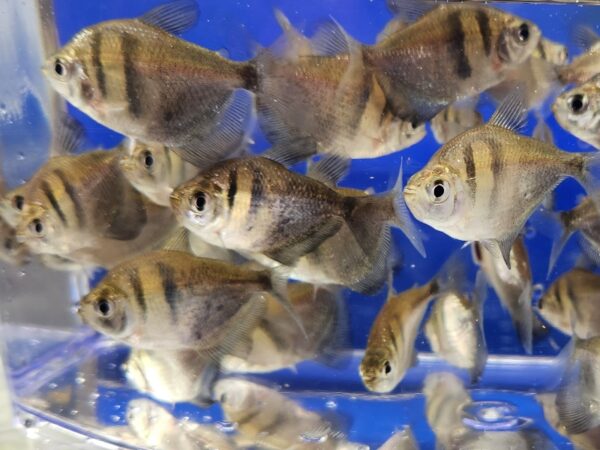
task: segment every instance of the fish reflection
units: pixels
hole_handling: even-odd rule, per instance
[[[386,441],[378,450],[418,450],[419,447],[411,431],[410,427],[405,427],[405,428],[394,433],[391,438]]]

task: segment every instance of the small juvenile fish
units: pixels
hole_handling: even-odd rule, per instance
[[[559,77],[564,84],[572,83],[577,84],[583,83],[600,73],[600,38],[595,31],[588,27],[582,26],[577,29],[575,38],[579,46],[587,51],[577,57],[568,65],[559,70]]]
[[[138,398],[129,402],[127,412],[127,423],[137,437],[143,442],[144,446],[158,450],[235,450],[237,447],[231,439],[212,425],[204,425],[189,421],[179,420],[172,415],[168,410],[148,399]]]
[[[175,227],[176,223],[170,209],[156,205],[137,192],[124,177],[119,167],[120,150],[94,151],[78,155],[60,156],[52,158],[40,169],[28,184],[22,212],[16,229],[18,239],[26,244],[35,254],[50,254],[65,258],[84,266],[99,266],[109,268],[124,260],[153,247]]]
[[[421,322],[429,304],[433,298],[450,290],[460,282],[457,273],[448,270],[459,272],[461,263],[453,257],[430,282],[389,297],[378,314],[371,328],[364,356],[361,362],[359,370],[363,383],[368,390],[380,393],[387,393],[392,391],[401,381],[408,369],[417,363],[417,356],[414,349],[415,341]]]
[[[574,336],[571,343],[565,348],[559,358],[564,360],[565,372],[556,399],[556,406],[560,420],[569,434],[580,434],[600,425],[600,336],[582,340]]]
[[[529,57],[537,45],[540,38],[540,30],[531,22],[502,11],[481,5],[463,3],[441,5],[427,12],[414,23],[398,31],[375,45],[364,50],[366,64],[371,67],[384,92],[390,108],[397,117],[418,123],[431,119],[442,110],[456,101],[477,95],[504,80],[509,70],[519,65]],[[399,5],[403,10],[424,9],[420,2],[406,1]]]
[[[418,450],[419,447],[411,431],[410,427],[406,427],[401,430],[395,432],[378,450]]]
[[[285,306],[289,305],[285,288],[287,281],[265,270],[256,271],[216,260],[198,258],[185,252],[169,250],[158,250],[129,260],[112,269],[96,287],[80,301],[79,313],[85,323],[103,334],[138,348],[155,349],[189,349],[202,350],[206,356],[218,361],[223,354],[234,349],[238,342],[245,340],[264,314],[266,300],[262,294],[272,292]],[[297,319],[295,312],[290,307],[285,309]]]
[[[528,218],[548,194],[564,177],[574,177],[589,192],[594,191],[594,177],[591,173],[598,164],[598,153],[572,153],[559,150],[552,144],[519,135],[516,131],[524,121],[525,115],[520,98],[512,96],[501,104],[488,123],[470,130],[451,140],[435,153],[425,167],[410,179],[404,190],[406,202],[410,210],[417,219],[454,238],[465,241],[479,241],[495,255],[501,256],[510,268],[510,251],[516,238]]]
[[[473,383],[477,382],[484,369],[487,358],[487,351],[485,339],[483,334],[482,313],[483,291],[479,286],[469,298],[465,295],[454,292],[448,292],[439,296],[435,301],[432,311],[425,325],[425,333],[433,351],[453,366],[468,370]]]
[[[214,362],[202,357],[202,354],[195,350],[177,350],[143,349],[133,348],[127,361],[124,365],[124,370],[127,380],[136,389],[149,395],[158,401],[171,404],[181,402],[192,402],[200,406],[205,407],[211,404],[212,386],[218,374],[218,369]]]
[[[483,124],[483,118],[476,109],[476,105],[472,102],[463,104],[453,104],[448,107],[431,119],[431,129],[435,139],[438,143],[443,144],[460,134],[470,129]]]
[[[330,23],[321,27],[312,39],[300,38],[287,19],[280,12],[278,18],[285,35],[270,49],[264,50],[253,60],[260,81],[256,95],[257,111],[261,127],[274,147],[268,153],[280,162],[292,163],[320,152],[348,158],[374,158],[403,149],[423,139],[426,133],[425,126],[397,118],[389,108],[387,99],[376,77],[364,63],[361,45],[351,39],[337,23]]]
[[[174,188],[195,176],[200,171],[197,167],[185,161],[166,146],[157,144],[146,144],[139,141],[131,140],[126,150],[119,162],[121,169],[134,188],[158,205],[169,207],[170,203],[169,198]]]
[[[301,257],[312,252],[346,225],[365,255],[377,254],[376,261],[372,263],[373,270],[380,271],[386,267],[389,237],[389,226],[397,226],[403,230],[417,249],[422,250],[422,245],[397,189],[384,196],[366,196],[347,195],[335,190],[331,184],[292,172],[277,162],[261,157],[225,160],[177,188],[171,196],[172,207],[182,225],[211,243],[245,254],[260,254],[292,268]],[[364,283],[356,282],[354,288],[366,292],[373,291],[369,278]],[[351,248],[336,255],[340,259],[352,257]]]
[[[472,243],[472,253],[474,262],[479,265],[484,274],[487,281],[495,291],[502,305],[509,313],[521,342],[526,352],[531,355],[533,336],[542,336],[546,331],[545,327],[533,313],[531,300],[532,296],[532,277],[528,253],[522,238],[518,238],[513,245],[510,253],[511,263],[509,269],[501,257],[495,257],[477,241]]]
[[[568,335],[575,335],[581,339],[586,339],[600,335],[600,311],[597,306],[597,300],[600,289],[600,276],[585,269],[575,268],[558,278],[547,290],[538,302],[537,310],[544,319],[562,332]]]
[[[215,398],[220,404],[227,420],[236,424],[239,435],[237,443],[242,446],[256,446],[269,449],[320,450],[349,449],[358,447],[346,442],[340,431],[335,429],[333,424],[315,412],[307,410],[274,389],[242,379],[226,378],[218,381],[214,387]]]
[[[199,10],[194,0],[179,0],[156,7],[139,18],[106,21],[83,29],[55,54],[46,61],[43,71],[51,86],[69,102],[98,122],[124,135],[149,143],[159,143],[171,147],[185,159],[192,162],[215,161],[228,153],[246,145],[253,117],[251,96],[236,91],[240,89],[254,89],[257,82],[256,72],[250,64],[231,61],[214,52],[185,41],[174,36],[192,27],[197,21]]]
[[[555,101],[552,107],[555,118],[560,125],[578,138],[599,150],[600,150],[600,73],[586,82],[568,91],[561,94]],[[600,52],[598,56],[600,60]]]

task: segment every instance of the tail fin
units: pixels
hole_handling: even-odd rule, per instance
[[[600,151],[572,154],[574,157],[571,161],[575,171],[573,175],[579,182],[593,201],[598,209],[600,209],[600,196],[594,194],[600,191]]]

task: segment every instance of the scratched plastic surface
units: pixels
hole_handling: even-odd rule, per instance
[[[50,421],[99,441],[125,448],[142,447],[128,429],[125,414],[128,402],[141,395],[126,384],[122,367],[129,350],[102,339],[80,325],[71,308],[77,296],[77,285],[62,274],[52,274],[38,267],[28,267],[22,272],[8,267],[3,270],[0,336],[5,343],[4,352],[21,421],[32,429]],[[371,325],[384,300],[384,293],[370,298],[349,292],[345,294],[350,318],[351,346],[343,364],[327,367],[314,362],[301,363],[295,371],[285,370],[259,377],[309,409],[343,417],[349,440],[377,448],[397,429],[410,424],[422,449],[433,449],[436,441],[425,419],[422,383],[427,373],[450,368],[432,354],[422,333],[418,338],[419,361],[391,396],[372,395],[365,390],[358,374],[358,366]],[[490,356],[483,377],[471,393],[476,403],[467,419],[473,426],[488,429],[527,427],[539,429],[560,449],[573,447],[546,423],[534,394],[555,389],[562,375],[555,357],[567,339],[555,330],[535,343],[532,356],[524,354],[509,317],[490,289],[484,310],[484,329]],[[372,43],[391,15],[383,0],[247,0],[200,0],[201,16],[198,25],[182,37],[238,60],[249,59],[257,45],[268,46],[280,33],[273,14],[274,7],[281,9],[295,25],[308,34],[331,15],[354,37],[364,43]],[[29,177],[43,160],[44,151],[26,151],[33,136],[46,132],[36,98],[25,96],[24,109],[27,120],[3,121],[0,125],[5,172],[11,186]],[[353,161],[350,174],[341,182],[345,186],[385,191],[394,180],[403,158],[405,180],[423,165],[439,146],[429,132],[425,140],[406,150],[377,160]],[[82,28],[105,19],[136,17],[161,1],[124,2],[120,0],[55,0],[55,9],[61,44]],[[600,22],[600,7],[558,4],[523,4],[515,2],[495,5],[537,22],[547,38],[567,44],[570,55],[578,52],[569,34],[575,24]],[[428,280],[460,243],[421,225],[426,235],[427,259],[423,259],[399,234],[394,239],[402,255],[402,266],[395,275],[394,286],[399,291]],[[572,265],[577,251],[572,241],[549,280],[545,279],[551,242],[529,226],[526,239],[538,292]],[[72,108],[70,112],[83,123],[94,146],[111,147],[121,138]],[[202,422],[222,422],[222,412],[217,404],[205,409],[188,404],[173,406],[174,415]],[[562,209],[573,207],[582,191],[575,182],[566,181],[557,188],[557,208]],[[558,126],[551,116],[547,119],[559,148],[575,150],[585,147]],[[257,151],[268,147],[259,130],[255,137]],[[490,421],[485,417],[490,407],[498,417]],[[494,107],[484,104],[483,112],[488,118]],[[531,134],[531,124],[524,133]],[[0,40],[11,39],[1,34]]]

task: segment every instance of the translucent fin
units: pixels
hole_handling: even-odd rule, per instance
[[[538,117],[536,125],[533,132],[533,138],[537,139],[544,142],[554,145],[554,138],[551,130],[548,126],[545,121],[542,117]]]
[[[518,316],[513,318],[515,322],[520,340],[527,354],[532,354],[533,328],[533,310],[531,302],[532,290],[532,286],[529,284],[527,288],[523,290],[518,300]]]
[[[508,269],[511,269],[510,253],[515,240],[519,233],[514,234],[516,235],[506,237],[501,240],[487,240],[481,241],[481,244],[491,253],[493,257],[499,257],[503,259]]]
[[[595,151],[593,152],[575,154],[571,153],[567,155],[574,155],[573,166],[575,173],[573,174],[586,191],[588,195],[592,200],[597,208],[600,209],[600,195],[594,195],[594,193],[600,192],[600,152]],[[584,159],[582,164],[580,158]]]
[[[164,242],[161,246],[161,249],[165,250],[176,251],[190,252],[190,248],[189,239],[190,232],[186,228],[182,227],[178,227],[171,233],[167,237]]]
[[[379,241],[375,247],[375,251],[366,256],[371,260],[371,269],[367,275],[357,282],[349,286],[353,291],[368,295],[372,295],[378,292],[386,280],[393,278],[392,269],[391,255],[390,251],[391,247],[391,232],[390,227],[384,224],[380,234]],[[393,285],[389,292],[393,293]]]
[[[408,26],[407,22],[404,18],[400,17],[394,17],[389,21],[381,32],[379,32],[376,38],[376,44],[385,40],[394,35]]]
[[[573,37],[575,44],[583,50],[588,50],[593,46],[600,41],[600,36],[589,26],[580,25],[574,28]]]
[[[301,57],[315,54],[310,40],[301,34],[291,23],[285,14],[280,9],[275,9],[274,13],[277,21],[280,27],[283,31],[283,36],[276,41],[270,48],[270,51],[274,54],[290,60],[294,60]]]
[[[336,310],[329,336],[323,341],[316,360],[328,366],[332,367],[341,368],[341,363],[340,352],[350,347],[349,322],[349,318],[344,299],[338,289],[333,293],[324,288],[319,288],[315,286],[315,302],[331,301],[335,304]]]
[[[423,244],[423,240],[420,232],[414,223],[404,199],[403,190],[403,163],[402,160],[396,184],[390,195],[392,195],[394,200],[394,208],[396,215],[396,221],[394,224],[403,231],[413,245],[421,255],[421,256],[426,257],[426,252]]]
[[[469,288],[467,280],[465,256],[461,249],[454,252],[442,266],[435,276],[430,282],[432,293],[436,295],[445,292],[465,292]]]
[[[479,333],[480,333],[478,341],[479,346],[477,350],[477,355],[474,367],[470,370],[471,381],[472,385],[478,382],[485,368],[487,361],[488,354],[483,325],[483,308],[487,295],[487,281],[483,271],[479,270],[476,276],[475,286],[472,296],[472,300],[473,308],[476,313],[476,319],[478,323]]]
[[[190,29],[197,23],[200,12],[198,4],[195,0],[176,0],[156,7],[144,14],[138,19],[148,24],[160,28],[169,33],[177,35],[182,33]]]
[[[331,187],[336,186],[340,179],[344,177],[347,173],[351,164],[351,160],[336,156],[325,156],[316,163],[310,165],[306,175],[323,183]]]
[[[524,94],[519,91],[521,90],[514,90],[506,97],[498,107],[488,122],[491,125],[498,126],[513,131],[517,132],[523,128],[527,121],[527,112],[526,103],[524,99]]]
[[[317,55],[326,56],[333,56],[354,53],[359,45],[359,44],[351,38],[339,23],[331,17],[329,20],[321,24],[311,39],[311,43],[314,50]]]
[[[426,1],[414,0],[386,0],[387,7],[390,11],[408,22],[413,22],[417,20],[432,9],[435,5]]]
[[[271,282],[272,292],[284,309],[294,321],[306,339],[308,338],[305,328],[300,317],[295,310],[289,299],[287,289],[290,270],[280,265],[271,272]]]
[[[247,91],[239,89],[232,92],[231,97],[225,106],[215,126],[207,133],[203,133],[197,136],[192,136],[190,141],[173,150],[184,159],[194,165],[201,168],[209,167],[229,157],[245,150],[251,142],[251,136],[256,120],[253,95]]]
[[[275,145],[260,155],[286,166],[290,166],[301,162],[317,153],[317,147],[313,140],[309,138],[299,138],[291,142],[286,140]],[[285,133],[285,131],[282,127],[282,132]]]
[[[81,123],[66,113],[60,117],[60,118],[53,134],[50,150],[50,155],[55,156],[66,155],[75,153],[79,150],[81,150],[86,138],[85,131]]]

